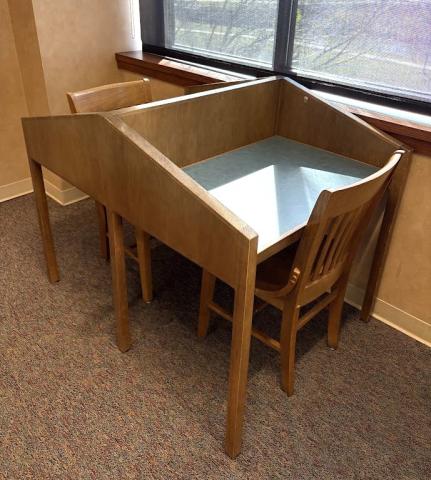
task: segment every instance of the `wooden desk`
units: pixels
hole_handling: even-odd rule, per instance
[[[333,189],[349,185],[374,173],[378,168],[361,162],[279,136],[274,136],[184,168],[184,171],[234,214],[252,228],[258,235],[258,262],[262,261],[295,241],[299,238],[317,199],[323,189]]]
[[[291,80],[280,77],[264,79],[108,113],[67,115],[24,119],[23,125],[49,277],[52,282],[59,278],[42,174],[42,165],[60,176],[107,207],[110,233],[114,304],[117,324],[117,343],[123,352],[130,347],[123,240],[120,228],[120,216],[137,228],[154,236],[235,289],[225,450],[233,458],[241,451],[256,270],[257,262],[281,247],[299,233],[319,188],[338,185],[339,180],[350,184],[352,176],[365,176],[370,169],[348,159],[354,159],[376,168],[381,168],[402,145],[353,116],[325,102]],[[190,177],[206,167],[200,162],[222,155],[215,160],[206,163],[212,167],[242,165],[241,156],[249,148],[269,148],[263,170],[258,163],[250,169],[246,184],[254,189],[253,202],[277,202],[277,213],[266,219],[261,215],[244,214],[253,225],[257,218],[263,218],[263,228],[258,224],[251,226],[234,212],[235,204],[228,208],[214,197],[218,194],[226,195],[225,202],[230,198],[228,185],[208,184],[212,193]],[[409,162],[409,152],[404,150],[391,186],[368,289],[370,301],[374,298],[376,283],[387,247]],[[279,165],[290,163],[274,155],[280,144],[294,146],[298,158],[308,157],[314,160],[297,168],[292,187],[304,192],[301,198],[298,190],[290,197],[301,205],[298,210],[283,202],[284,179],[291,178],[293,173]],[[253,168],[260,172],[272,189],[264,198],[261,193],[262,179],[257,182]],[[228,175],[237,191],[243,175],[232,169]],[[328,164],[333,164],[334,171],[327,173]],[[246,207],[252,200],[243,198]],[[232,162],[232,155],[241,157]],[[294,211],[302,212],[297,219]]]

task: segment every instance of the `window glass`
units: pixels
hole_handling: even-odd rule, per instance
[[[268,66],[272,65],[277,20],[278,0],[167,0],[165,4],[165,41],[166,47],[235,62]]]
[[[298,0],[292,62],[291,70],[305,76],[329,80],[335,82],[358,86],[369,90],[393,93],[403,96],[431,101],[431,0]]]

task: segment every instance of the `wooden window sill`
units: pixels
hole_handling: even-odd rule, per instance
[[[118,68],[149,76],[169,83],[173,83],[182,86],[188,86],[209,83],[225,82],[245,79],[240,75],[234,74],[166,57],[139,51],[115,53]],[[348,110],[377,128],[393,136],[412,148],[415,152],[431,156],[431,127],[392,116],[349,105],[348,101],[343,103]]]
[[[149,76],[169,83],[173,83],[182,86],[187,86],[211,83],[240,80],[244,77],[233,74],[231,75],[220,71],[170,58],[144,52],[140,51],[131,51],[127,52],[116,53],[116,59],[118,68]]]

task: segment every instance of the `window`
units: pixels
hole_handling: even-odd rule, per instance
[[[275,39],[278,4],[277,0],[218,1],[214,0],[205,1],[199,0],[175,0],[164,3],[168,6],[165,10],[165,25],[169,25],[165,41],[167,47],[234,61],[263,65],[268,67],[272,66]]]
[[[150,46],[163,47],[172,52],[184,52],[202,57],[203,61],[214,59],[295,75],[307,79],[345,86],[431,103],[431,0],[141,0],[141,18],[144,48]]]

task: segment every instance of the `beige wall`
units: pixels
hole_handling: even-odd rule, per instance
[[[14,38],[7,0],[0,0],[0,117],[0,186],[19,181],[28,176],[27,172],[26,157],[22,132],[20,124],[20,118],[28,113],[17,53],[15,46]]]
[[[68,113],[69,109],[64,92],[80,90],[94,86],[143,77],[118,70],[114,56],[115,52],[140,49],[140,31],[135,22],[134,38],[132,38],[132,22],[128,0],[61,0],[33,0],[33,5],[48,96],[49,107],[52,114]],[[178,95],[178,87],[154,81],[155,96],[171,95],[172,91]]]
[[[379,297],[431,325],[431,157],[415,154],[413,158],[412,165],[399,213],[392,240],[380,290]]]
[[[121,75],[118,71],[114,56],[114,52],[134,49],[139,47],[138,38],[132,39],[129,2],[122,0],[45,0],[33,0],[33,4],[50,110],[52,114],[61,114],[69,111],[64,92],[78,90],[121,80]]]
[[[114,54],[118,51],[132,50],[140,47],[139,24],[135,23],[134,39],[132,36],[132,22],[128,0],[0,0],[0,60],[2,67],[0,73],[0,101],[3,109],[0,118],[0,188],[13,182],[23,181],[29,177],[20,122],[21,116],[68,113],[68,108],[65,92],[126,80],[125,74],[117,69]],[[69,189],[67,184],[51,174],[46,177],[60,190]]]

